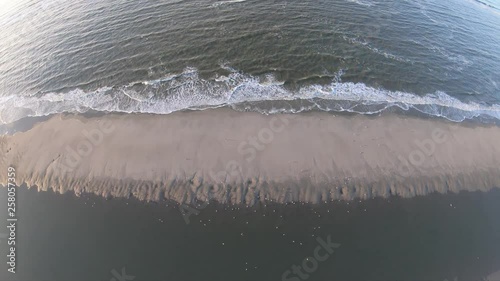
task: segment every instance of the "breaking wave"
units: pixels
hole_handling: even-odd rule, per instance
[[[297,87],[287,87],[284,82],[277,81],[272,74],[257,77],[239,72],[229,67],[223,66],[228,72],[227,76],[219,76],[208,79],[201,78],[196,68],[186,68],[182,73],[169,75],[161,79],[136,82],[121,86],[103,87],[88,92],[78,88],[67,92],[57,92],[41,93],[29,96],[8,96],[0,97],[0,123],[8,124],[26,117],[45,116],[58,113],[84,113],[89,111],[110,112],[166,114],[183,110],[199,110],[209,108],[228,106],[237,110],[256,111],[266,114],[279,113],[296,113],[305,111],[318,110],[330,112],[351,112],[363,114],[375,114],[393,108],[406,111],[414,110],[430,116],[442,117],[452,121],[459,122],[470,119],[483,118],[490,120],[500,120],[500,105],[483,105],[476,103],[465,103],[440,91],[421,96],[411,93],[374,88],[361,83],[341,82],[342,70],[333,77],[331,83],[323,85],[316,84]]]
[[[219,7],[219,6],[231,4],[236,3],[244,2],[247,0],[229,0],[227,1],[220,1],[213,4],[212,3],[212,7]]]

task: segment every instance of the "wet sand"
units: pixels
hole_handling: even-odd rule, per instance
[[[92,193],[107,197],[135,197],[141,200],[153,201],[170,200],[189,204],[198,201],[215,200],[221,203],[254,205],[259,202],[286,202],[297,201],[315,203],[340,199],[351,200],[359,198],[387,197],[394,195],[409,197],[437,192],[442,193],[463,191],[488,190],[500,186],[500,127],[452,123],[441,120],[389,115],[375,117],[357,116],[341,116],[324,113],[265,115],[248,112],[238,112],[228,109],[211,110],[180,112],[168,115],[127,114],[86,117],[75,115],[58,115],[36,124],[32,129],[1,137],[2,156],[0,167],[6,171],[7,166],[15,166],[17,183],[36,187],[40,190],[52,189],[57,192],[73,191],[77,194]],[[6,182],[7,173],[0,173],[0,182]]]

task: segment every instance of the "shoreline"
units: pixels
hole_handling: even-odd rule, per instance
[[[239,112],[223,108],[200,111],[187,111],[164,115],[138,114],[111,114],[91,117],[78,115],[56,115],[35,124],[31,129],[0,137],[3,155],[0,165],[5,171],[9,164],[17,168],[17,185],[37,186],[38,190],[52,190],[62,193],[73,191],[77,194],[92,193],[106,197],[133,197],[148,201],[173,200],[182,204],[192,204],[198,201],[214,200],[220,203],[253,205],[259,202],[301,202],[316,203],[340,199],[348,200],[395,196],[410,197],[434,193],[486,190],[500,187],[500,147],[497,142],[500,137],[500,128],[386,114],[378,117],[333,115],[319,112],[267,115],[251,112]],[[6,182],[6,173],[0,173],[0,182]]]

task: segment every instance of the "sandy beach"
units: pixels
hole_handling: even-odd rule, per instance
[[[396,116],[388,114],[376,117],[335,115],[322,113],[264,115],[250,112],[244,113],[226,109],[180,112],[168,115],[129,114],[125,115],[112,114],[91,118],[75,115],[56,115],[26,131],[1,137],[2,160],[1,169],[6,170],[8,166],[16,167],[16,182],[43,190],[53,189],[58,192],[92,193],[107,197],[133,197],[149,201],[172,200],[182,203],[193,203],[197,201],[215,200],[221,203],[254,205],[258,202],[302,202],[317,203],[340,199],[349,200],[392,196],[411,197],[436,192],[440,193],[485,190],[500,187],[500,129],[496,127],[447,122],[443,120]],[[0,173],[0,182],[6,182],[6,173]]]

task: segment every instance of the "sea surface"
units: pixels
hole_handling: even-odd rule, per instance
[[[495,123],[500,117],[500,0],[348,0],[234,0],[226,1],[204,0],[129,1],[121,0],[76,0],[71,2],[58,0],[2,1],[0,13],[0,124],[7,124],[28,116],[42,116],[63,112],[143,112],[165,114],[180,110],[227,106],[240,110],[259,111],[263,113],[296,112],[315,110],[374,114],[384,111],[407,112],[440,117],[459,122],[470,119]]]

